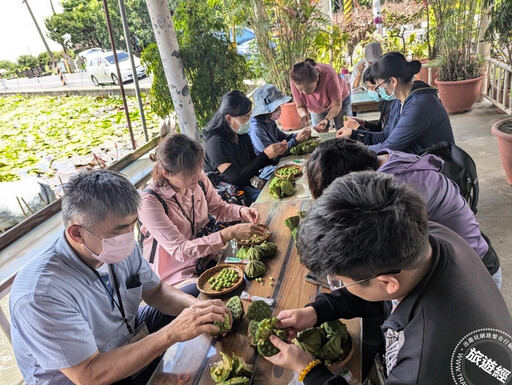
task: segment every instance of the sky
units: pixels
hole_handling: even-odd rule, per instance
[[[40,53],[46,51],[43,43],[25,4],[20,0],[0,0],[0,60],[9,60],[15,62],[20,55],[29,54],[36,56]],[[44,24],[44,19],[52,14],[50,0],[27,0],[33,12],[49,46],[52,51],[60,51],[62,47],[46,37],[46,30]],[[59,0],[52,0],[57,13],[62,11]]]

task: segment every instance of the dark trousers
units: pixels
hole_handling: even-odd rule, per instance
[[[136,326],[140,325],[144,321],[148,329],[149,333],[154,333],[171,322],[175,317],[164,314],[152,307],[146,305],[139,308],[137,317],[136,318]],[[133,378],[132,376],[114,383],[117,385],[143,385],[147,383],[161,359],[161,356],[159,356]]]
[[[255,202],[261,192],[262,191],[251,186],[245,186],[244,185],[243,190],[245,194],[245,205],[248,206]]]

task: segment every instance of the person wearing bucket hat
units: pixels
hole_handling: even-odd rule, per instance
[[[383,55],[383,51],[380,43],[376,42],[372,42],[365,46],[365,54],[364,58],[357,62],[353,69],[352,76],[352,86],[351,84],[352,91],[358,87],[366,88],[364,84],[365,83],[361,84],[361,79],[364,72],[367,69],[374,63]]]
[[[332,66],[327,64],[317,63],[312,59],[308,58],[302,62],[296,63],[293,67],[290,74],[290,81],[292,93],[298,112],[304,125],[308,125],[310,118],[314,129],[319,132],[324,132],[328,131],[330,123],[333,119],[337,130],[343,126],[343,116],[352,116],[351,99],[349,86],[339,76]]]
[[[248,206],[256,200],[261,190],[251,185],[251,179],[258,176],[259,170],[268,165],[274,164],[274,159],[284,153],[288,149],[285,141],[274,143],[265,148],[266,149],[257,156],[248,133],[252,108],[252,102],[243,92],[234,90],[222,95],[220,107],[203,130],[205,157],[204,171],[211,177],[236,186],[245,193],[245,204]]]
[[[250,125],[249,134],[256,154],[258,155],[266,149],[270,144],[286,141],[288,148],[289,149],[306,140],[311,136],[311,129],[306,128],[297,133],[286,134],[277,127],[276,120],[280,118],[281,110],[281,105],[289,102],[292,97],[284,95],[273,84],[267,84],[256,89],[253,95],[254,103]],[[268,180],[277,166],[269,165],[260,170],[259,178]],[[273,159],[276,164],[280,157]],[[288,150],[282,155],[284,156],[288,154]]]

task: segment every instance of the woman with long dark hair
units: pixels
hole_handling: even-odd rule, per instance
[[[449,118],[437,94],[437,89],[421,81],[413,81],[413,76],[420,71],[421,63],[415,59],[409,63],[401,53],[391,52],[384,55],[368,69],[370,82],[376,85],[375,89],[383,100],[399,99],[392,105],[389,115],[389,120],[382,132],[371,132],[359,129],[342,128],[338,131],[337,136],[360,140],[375,151],[387,149],[413,153],[418,153],[427,148],[444,141],[454,144],[454,138]]]
[[[252,108],[252,103],[246,95],[239,91],[230,91],[222,97],[220,107],[203,131],[205,152],[205,159],[204,170],[209,174],[220,174],[221,178],[232,184],[237,186],[244,191],[247,205],[255,201],[261,190],[251,186],[251,179],[259,174],[259,170],[273,163],[275,158],[282,154],[288,149],[287,142],[283,141],[269,145],[257,156],[248,133]]]
[[[259,213],[252,208],[227,203],[221,200],[202,168],[204,160],[204,153],[200,144],[182,134],[175,134],[165,138],[159,146],[157,152],[157,163],[152,173],[153,181],[142,194],[142,205],[139,211],[139,217],[142,223],[141,232],[146,235],[144,242],[143,254],[163,281],[193,295],[198,295],[196,284],[198,273],[198,262],[218,251],[231,239],[248,239],[254,234],[263,235],[261,229],[255,225],[260,219]],[[212,215],[218,221],[235,221],[244,220],[252,223],[240,223],[218,230]]]

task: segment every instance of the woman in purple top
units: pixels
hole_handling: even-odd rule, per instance
[[[427,206],[428,220],[444,225],[457,233],[468,242],[482,260],[498,286],[501,286],[501,270],[498,257],[487,239],[483,236],[473,213],[461,195],[456,184],[440,173],[443,161],[434,155],[419,156],[386,149],[376,153],[360,142],[348,139],[341,138],[326,141],[321,143],[308,161],[306,167],[309,187],[314,198],[318,198],[322,193],[336,178],[355,171],[374,170],[394,175],[397,180],[410,186],[421,195]]]

